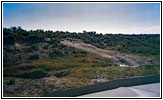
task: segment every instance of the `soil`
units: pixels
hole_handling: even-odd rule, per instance
[[[63,40],[59,42],[63,43],[61,44],[68,46],[76,48],[81,50],[85,50],[85,51],[93,53],[99,55],[99,56],[107,58],[112,59],[113,63],[117,66],[124,67],[137,67],[141,65],[146,65],[151,63],[147,60],[152,59],[153,59],[152,57],[138,56],[140,55],[129,54],[121,53],[109,50],[105,50],[105,49],[98,48],[90,44],[85,43],[82,41],[78,39],[66,38],[65,39],[61,39]]]

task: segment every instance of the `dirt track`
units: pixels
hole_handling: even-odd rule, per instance
[[[66,39],[61,40],[63,41],[59,41],[64,45],[73,47],[79,49],[84,50],[88,52],[94,53],[102,57],[104,57],[112,59],[112,61],[113,61],[115,65],[123,67],[137,67],[141,65],[145,65],[150,63],[148,62],[146,57],[144,57],[136,55],[128,54],[124,54],[108,50],[101,49],[94,46],[90,44],[87,44],[83,42],[80,40],[76,39],[66,38]]]

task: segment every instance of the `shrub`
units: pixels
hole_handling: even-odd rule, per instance
[[[10,79],[8,85],[14,85],[15,84],[15,80],[14,79]]]
[[[37,79],[42,78],[47,76],[47,73],[45,73],[41,71],[32,71],[34,72],[27,73],[16,75],[16,77],[18,77],[28,79]]]
[[[61,50],[55,49],[54,49],[52,53],[51,52],[50,57],[60,57],[64,56],[64,55]]]
[[[83,54],[87,54],[87,52],[86,51],[82,51],[79,53]]]
[[[55,74],[55,77],[60,78],[61,78],[70,74],[72,72],[64,72],[66,71]]]
[[[39,55],[37,54],[31,56],[27,59],[30,60],[38,60],[39,59]]]
[[[38,46],[37,45],[33,45],[31,46],[32,50],[36,50],[34,51],[39,50]]]

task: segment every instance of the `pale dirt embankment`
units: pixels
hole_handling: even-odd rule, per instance
[[[149,58],[147,59],[146,57],[130,54],[126,54],[113,51],[109,50],[101,49],[94,46],[90,44],[85,43],[82,41],[78,39],[66,38],[66,39],[61,40],[63,41],[59,41],[64,45],[72,47],[79,49],[84,50],[88,52],[94,53],[102,57],[103,57],[107,58],[112,59],[113,63],[118,66],[125,67],[137,67],[141,65],[145,65],[150,64],[148,60],[150,60],[153,58]]]

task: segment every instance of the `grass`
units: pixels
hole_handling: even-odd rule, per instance
[[[159,74],[160,66],[158,65],[147,65],[143,66],[134,68],[128,67],[104,67],[106,68],[102,67],[84,68],[80,68],[79,70],[74,72],[67,76],[65,77],[81,78],[85,79],[85,78],[89,79],[93,79],[106,78],[109,80],[117,79],[121,78],[125,78],[130,77],[139,76],[150,75]]]
[[[86,56],[72,57],[59,57],[55,59],[38,60],[33,61],[28,63],[24,63],[16,66],[4,67],[4,75],[9,76],[17,75],[19,74],[28,73],[36,71],[40,71],[45,72],[49,74],[54,74],[58,72],[63,71],[67,69],[72,69],[70,70],[74,69],[92,67],[105,67],[109,65],[110,66],[112,62],[111,61],[110,59],[100,58],[99,57],[95,55],[90,54]]]
[[[20,64],[16,66],[4,67],[3,69],[4,75],[8,76],[9,77],[4,77],[4,96],[8,97],[23,96],[27,96],[25,93],[28,91],[28,96],[39,96],[43,95],[43,93],[48,93],[54,91],[58,91],[73,88],[85,86],[96,83],[94,80],[99,79],[113,80],[117,79],[124,78],[139,76],[152,75],[159,74],[160,69],[160,65],[145,65],[138,67],[132,68],[134,67],[119,67],[112,65],[112,61],[110,59],[102,58],[92,54],[88,54],[84,56],[72,57],[60,57],[53,59],[37,60],[26,63]],[[59,77],[52,79],[47,79],[41,78],[37,79],[37,77],[35,78],[36,73],[31,73],[36,71],[47,74],[51,76],[59,75],[63,73],[66,75],[61,75],[61,77]],[[35,74],[30,76],[33,78],[12,77],[15,75],[20,76],[25,73],[31,74],[30,73]],[[13,80],[14,78],[15,84],[11,85],[8,85],[8,84],[12,78]]]
[[[72,57],[59,57],[55,59],[38,60],[27,63],[25,63],[15,66],[8,67],[4,67],[4,75],[9,76],[13,76],[22,74],[27,73],[31,73],[37,71],[38,71],[49,74],[49,75],[53,75],[61,73],[70,73],[66,75],[63,77],[69,77],[85,79],[89,79],[106,78],[110,80],[116,79],[119,78],[125,78],[129,77],[145,75],[149,75],[158,74],[160,69],[160,66],[158,65],[146,65],[134,68],[128,67],[117,67],[112,65],[112,61],[110,59],[102,58],[92,54],[88,54],[84,56]]]

